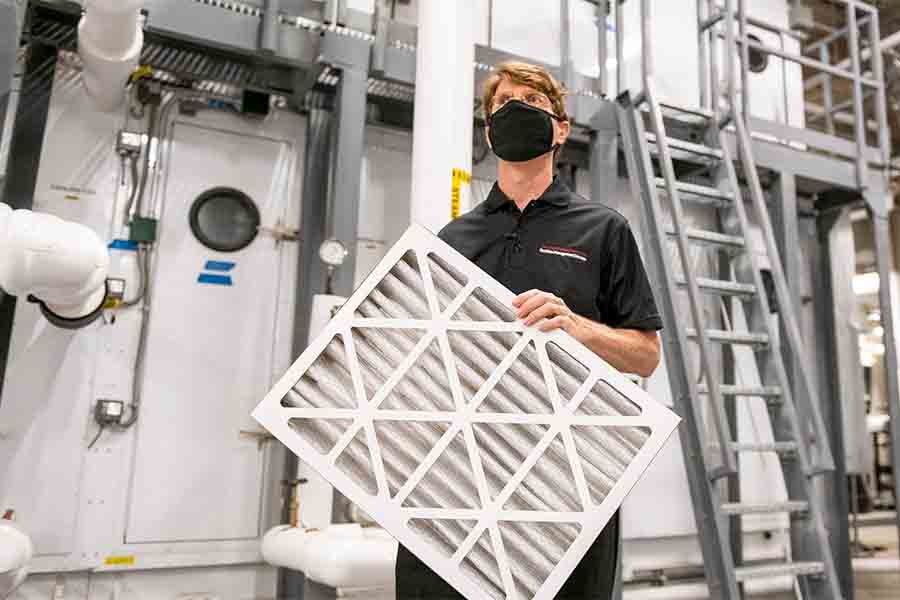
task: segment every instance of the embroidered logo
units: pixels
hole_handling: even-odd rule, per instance
[[[582,262],[587,262],[589,255],[582,251],[576,249],[551,245],[543,245],[539,250],[540,253],[565,257],[566,258],[570,258],[578,260]]]

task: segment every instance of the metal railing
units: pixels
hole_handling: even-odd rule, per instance
[[[878,10],[869,4],[855,0],[835,0],[845,6],[847,26],[807,45],[797,54],[783,50],[786,38],[803,41],[803,36],[747,16],[747,0],[737,0],[737,11],[730,11],[713,0],[697,0],[700,32],[722,25],[719,37],[725,40],[725,73],[728,98],[735,97],[738,81],[730,48],[739,47],[740,102],[744,118],[749,125],[751,100],[750,72],[750,54],[751,50],[808,68],[818,73],[805,84],[807,91],[819,86],[823,88],[824,109],[810,118],[811,123],[824,117],[826,133],[836,136],[835,114],[849,111],[852,116],[853,134],[856,147],[855,156],[858,186],[863,190],[867,185],[870,152],[868,141],[869,119],[865,106],[866,100],[873,100],[879,162],[884,166],[890,164],[891,148],[883,58],[880,48],[881,44]],[[701,107],[719,113],[718,53],[706,43],[701,43]],[[748,31],[750,25],[780,35],[781,48],[771,46],[751,37]],[[834,102],[834,83],[835,78],[850,81],[852,88],[851,99],[841,102]],[[850,55],[848,61],[833,63],[832,45],[846,42]],[[864,71],[863,62],[867,53],[870,67]],[[733,115],[722,115],[726,122]],[[863,51],[864,42],[869,52]],[[733,6],[733,0],[725,4]]]

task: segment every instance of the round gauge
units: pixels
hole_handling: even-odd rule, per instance
[[[319,249],[319,256],[324,263],[333,267],[338,267],[342,265],[348,254],[347,250],[341,242],[335,239],[330,239],[323,242]]]

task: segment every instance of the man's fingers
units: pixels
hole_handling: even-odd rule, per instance
[[[539,331],[548,332],[560,329],[564,329],[567,321],[569,317],[565,315],[561,315],[545,321],[538,324]]]
[[[517,318],[524,318],[528,316],[535,310],[546,304],[550,304],[561,305],[561,301],[553,295],[546,292],[538,292],[538,293],[529,298],[519,308]]]
[[[523,322],[527,327],[537,322],[542,319],[549,319],[559,315],[565,314],[565,308],[557,303],[547,302],[531,312]]]
[[[521,306],[525,302],[537,294],[541,293],[541,291],[536,289],[532,289],[516,296],[513,301],[512,305],[517,308]]]

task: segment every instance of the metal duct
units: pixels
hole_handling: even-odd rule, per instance
[[[552,598],[675,427],[679,419],[564,332],[545,334],[516,322],[511,307],[512,294],[420,226],[405,235],[254,413],[254,417],[467,597],[487,600],[511,598],[546,600]]]

